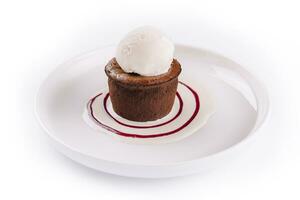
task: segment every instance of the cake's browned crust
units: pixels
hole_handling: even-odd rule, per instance
[[[148,77],[134,74],[128,74],[123,71],[114,58],[105,66],[105,71],[108,77],[109,92],[114,111],[119,115],[127,119],[134,121],[152,121],[166,116],[171,110],[174,103],[178,82],[178,76],[181,71],[181,67],[177,60],[173,59],[172,65],[167,73],[161,75]]]
[[[174,58],[172,62],[169,70],[165,73],[160,75],[154,76],[141,76],[137,74],[133,73],[128,73],[124,72],[118,63],[115,58],[112,58],[105,67],[105,71],[108,77],[109,77],[114,80],[127,85],[144,86],[154,85],[163,83],[175,78],[180,74],[181,70],[181,66],[179,62],[175,59]]]

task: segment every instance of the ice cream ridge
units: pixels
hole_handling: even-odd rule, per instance
[[[109,91],[113,109],[120,116],[129,120],[136,121],[151,121],[159,119],[165,116],[171,111],[174,101],[177,89],[178,77],[181,72],[181,65],[174,57],[174,45],[169,38],[164,35],[161,31],[153,27],[145,26],[136,29],[130,32],[121,40],[116,49],[116,53],[115,58],[112,58],[105,67],[105,71],[108,78]]]

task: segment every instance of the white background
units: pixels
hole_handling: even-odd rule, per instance
[[[28,0],[24,1],[0,1],[0,84],[1,98],[0,179],[0,199],[152,199],[156,198],[183,199],[300,199],[300,193],[300,106],[300,5],[295,1],[253,1],[191,1],[187,0],[177,1],[116,1],[112,0],[100,1],[53,0],[49,1]],[[247,153],[242,157],[229,164],[208,172],[180,178],[153,180],[127,178],[99,173],[81,166],[62,156],[49,145],[44,133],[35,119],[33,111],[35,93],[44,78],[60,63],[78,54],[107,44],[116,43],[128,31],[140,25],[155,25],[171,36],[175,42],[207,48],[223,54],[243,64],[267,85],[272,105],[272,111],[268,122]]]

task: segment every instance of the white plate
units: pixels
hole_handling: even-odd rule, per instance
[[[104,71],[105,64],[114,54],[114,47],[99,49],[75,58],[63,64],[52,73],[42,85],[37,95],[36,102],[36,113],[41,124],[58,150],[70,158],[86,166],[109,173],[126,176],[152,178],[177,176],[194,173],[210,167],[219,166],[228,158],[237,153],[249,138],[262,124],[267,116],[269,104],[267,94],[261,83],[242,67],[230,60],[214,53],[204,50],[186,46],[176,45],[175,57],[181,62],[183,70],[180,79],[186,81],[192,86],[202,85],[214,96],[215,112],[204,126],[193,134],[179,141],[166,144],[149,145],[124,143],[108,135],[91,128],[83,119],[82,115],[84,107],[92,95],[106,87],[107,81]]]

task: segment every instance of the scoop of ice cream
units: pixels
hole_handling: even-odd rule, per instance
[[[117,48],[116,57],[117,62],[125,72],[130,73],[135,73],[139,74],[143,76],[154,76],[162,74],[167,72],[173,60],[174,46],[170,39],[167,38],[162,32],[155,28],[147,26],[148,27],[141,27],[134,30],[129,33],[122,39]]]

